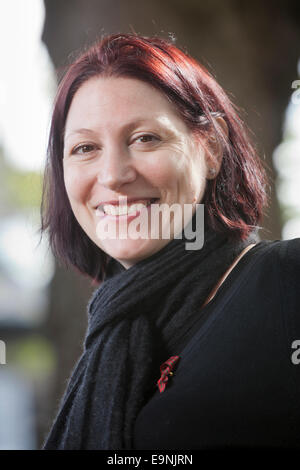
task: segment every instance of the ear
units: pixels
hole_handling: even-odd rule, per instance
[[[206,179],[215,179],[219,172],[222,164],[223,152],[224,147],[221,140],[216,135],[214,130],[208,136],[205,145],[205,157],[207,170],[206,175]],[[228,138],[229,133],[227,125],[225,121],[222,117],[216,117],[215,120],[217,129],[219,130],[225,139]]]

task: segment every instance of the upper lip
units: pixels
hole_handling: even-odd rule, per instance
[[[126,205],[129,203],[136,201],[154,199],[158,199],[158,197],[148,197],[150,196],[142,197],[144,196],[138,197],[127,197],[127,199],[125,196],[121,197],[120,198],[120,199],[111,200],[107,201],[103,201],[96,205],[96,208],[100,207],[98,206],[111,205]]]

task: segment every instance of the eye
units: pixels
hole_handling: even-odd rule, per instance
[[[95,149],[95,146],[92,144],[82,144],[74,148],[71,152],[71,154],[87,154],[91,152],[91,151]]]
[[[157,137],[153,135],[149,134],[146,134],[142,135],[136,138],[135,141],[138,141],[140,139],[148,139],[145,141],[140,143],[147,143],[151,142],[150,143],[154,141],[154,140],[158,141],[161,140]],[[153,140],[149,140],[149,138],[151,139]]]

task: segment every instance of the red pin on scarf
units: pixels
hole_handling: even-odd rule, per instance
[[[172,376],[173,374],[172,370],[180,358],[179,356],[171,356],[168,360],[163,363],[160,367],[161,376],[157,383],[160,393],[162,393],[165,389],[169,376]]]

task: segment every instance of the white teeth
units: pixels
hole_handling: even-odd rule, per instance
[[[138,203],[134,203],[130,205],[120,205],[122,206],[114,205],[105,205],[103,206],[103,210],[107,215],[111,215],[115,216],[122,215],[133,214],[139,211],[140,211],[152,203],[151,202],[150,200],[144,202],[143,204],[142,202]]]

